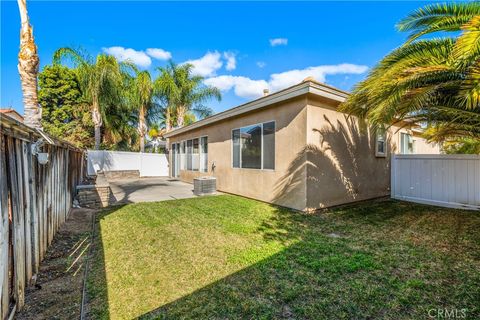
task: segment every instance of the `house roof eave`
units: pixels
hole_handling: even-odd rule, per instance
[[[167,138],[220,121],[237,116],[275,104],[284,101],[304,95],[308,94],[312,94],[324,97],[331,100],[342,102],[348,97],[349,93],[315,81],[309,80],[257,99],[219,113],[206,118],[184,127],[172,130],[164,135]]]

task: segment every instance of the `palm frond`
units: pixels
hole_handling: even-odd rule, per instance
[[[407,43],[411,42],[424,35],[437,32],[445,32],[458,31],[475,16],[480,15],[480,3],[476,1],[471,2],[455,2],[449,3],[429,4],[413,12],[405,18],[400,21],[397,25],[398,30],[411,32]]]

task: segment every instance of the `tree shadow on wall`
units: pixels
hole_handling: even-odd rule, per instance
[[[297,200],[297,207],[301,207],[298,202],[299,195],[304,195],[306,209],[315,208],[320,208],[376,197],[387,194],[390,181],[389,170],[389,157],[376,157],[375,152],[376,141],[374,131],[368,128],[367,123],[354,118],[345,116],[340,120],[333,121],[324,115],[324,127],[312,129],[315,137],[315,141],[306,145],[296,156],[289,166],[286,174],[280,179],[275,188],[274,203],[289,206]],[[391,145],[390,138],[387,138],[387,146]]]

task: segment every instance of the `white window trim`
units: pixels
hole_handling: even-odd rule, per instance
[[[203,135],[201,136],[197,136],[183,140],[182,140],[185,144],[185,154],[184,152],[185,158],[185,169],[180,168],[180,170],[185,171],[196,172],[200,172],[204,173],[208,172],[208,162],[207,165],[207,171],[201,171],[201,163],[200,158],[201,150],[201,146],[200,144],[201,138],[206,137],[207,139],[207,146],[208,144],[208,135]],[[193,155],[197,153],[193,153],[193,140],[196,140],[194,139],[198,139],[198,151],[199,149],[198,155],[199,163],[198,170],[188,169],[187,164],[188,160],[187,141],[192,141],[192,169],[193,167]],[[207,154],[208,156],[208,151]]]
[[[183,146],[183,152],[184,153],[180,152],[180,159],[181,157],[180,164],[180,171],[186,171],[186,140],[181,140],[180,143],[180,150],[182,150],[182,144]],[[182,157],[183,154],[183,159]]]
[[[384,152],[379,152],[378,149],[378,138],[379,134],[377,132],[375,135],[375,156],[381,158],[385,158],[387,155],[388,151],[388,147],[387,140],[388,142],[387,135],[387,131],[388,130],[384,129],[384,141],[383,139],[384,145]]]
[[[170,176],[173,177],[178,177],[174,174],[175,169],[178,168],[178,172],[180,175],[181,168],[180,163],[181,165],[181,155],[179,151],[180,147],[180,141],[176,141],[178,142],[172,142],[170,145],[170,151],[171,149],[170,156],[171,162],[172,164],[175,158],[175,168],[174,166],[170,166]]]
[[[263,124],[273,122],[275,130],[274,133],[276,137],[276,120],[268,120],[263,122],[242,126],[244,127],[238,127],[231,129],[230,142],[231,140],[231,160],[230,164],[232,169],[237,170],[256,170],[269,171],[274,172],[276,169],[276,145],[275,146],[274,161],[274,169],[263,169],[263,147],[264,145]],[[252,126],[260,125],[261,127],[261,169],[251,168],[242,168],[242,161],[241,152],[242,148],[241,137],[240,135],[240,146],[239,163],[239,167],[233,167],[233,130],[239,130],[241,134],[241,128]],[[275,143],[275,145],[277,141],[275,138]]]
[[[208,135],[203,135],[198,138],[199,140],[199,168],[198,172],[208,173],[208,152],[206,152],[207,156],[207,164],[206,171],[202,171],[202,160],[201,162],[200,157],[202,153],[202,151],[201,142],[202,138],[207,138],[207,149],[208,147]]]
[[[414,135],[410,132],[412,131],[401,131],[399,135],[399,143],[400,149],[399,147],[400,154],[415,154],[416,152],[415,147],[415,143],[417,139],[414,139]],[[403,149],[402,138],[402,134],[409,135],[411,139],[412,143],[412,152],[410,153],[403,153],[402,147]]]

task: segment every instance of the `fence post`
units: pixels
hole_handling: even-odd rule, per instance
[[[9,306],[9,215],[8,192],[6,164],[5,139],[2,133],[0,141],[0,175],[3,179],[0,179],[0,316],[3,320],[8,316]]]
[[[396,158],[396,154],[392,154],[391,159],[391,198],[395,198],[396,194],[396,163],[397,159]]]
[[[32,211],[31,202],[31,190],[30,186],[31,182],[31,175],[29,175],[29,163],[28,154],[29,144],[23,140],[21,143],[22,155],[23,179],[23,185],[24,199],[23,203],[25,216],[24,219],[25,227],[24,231],[25,245],[25,268],[27,283],[32,276],[32,230],[31,228],[32,222],[31,209]]]

